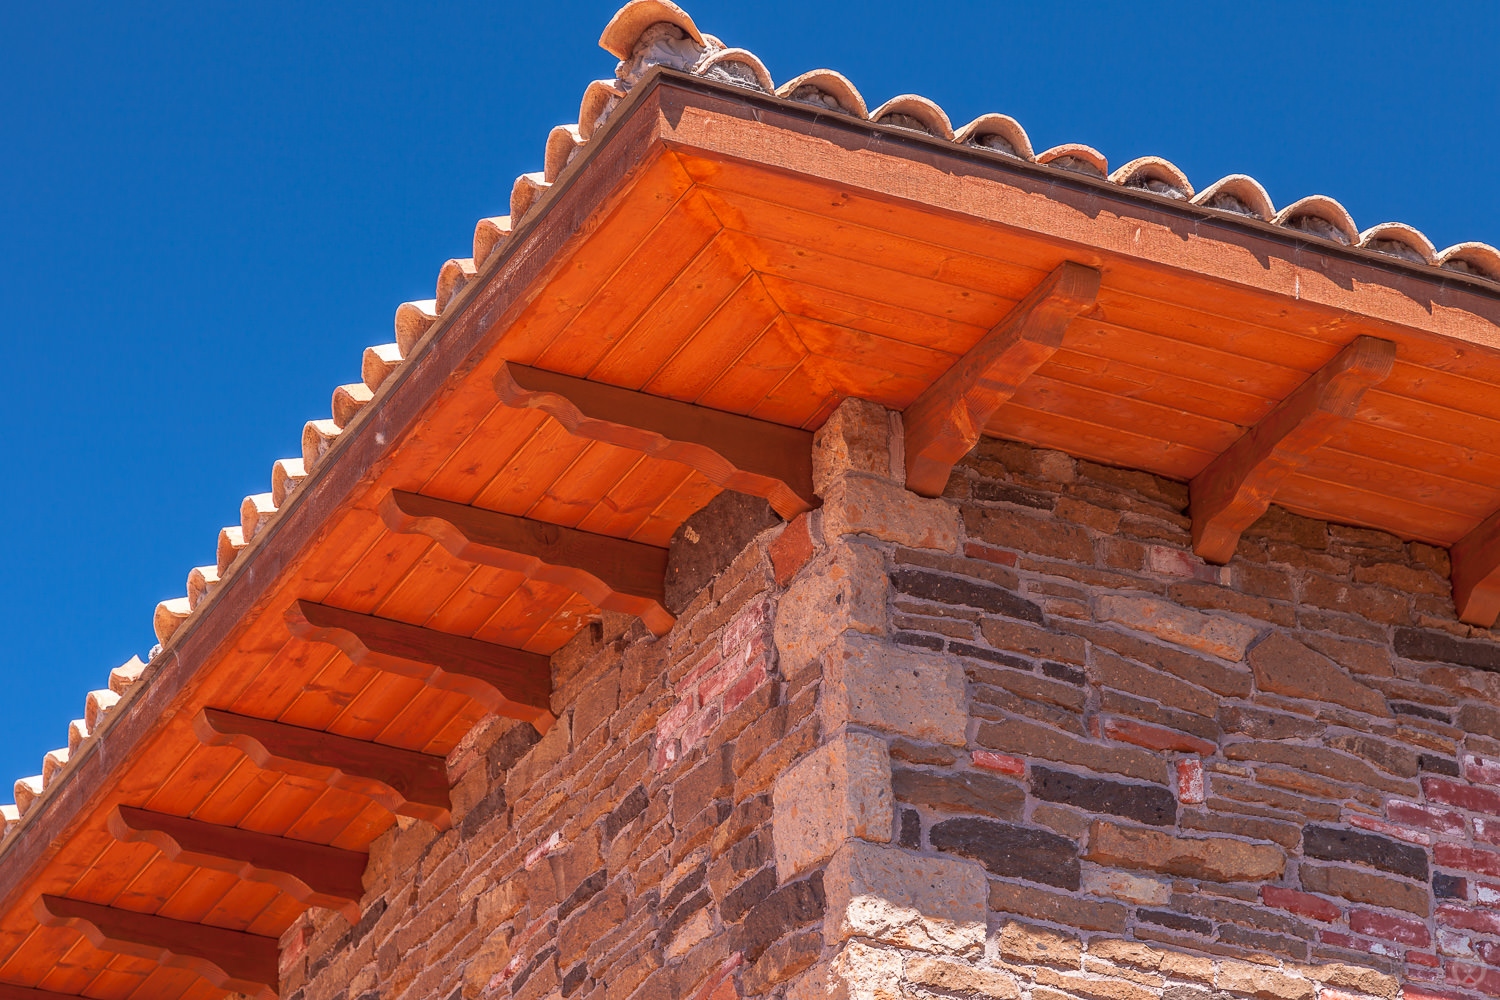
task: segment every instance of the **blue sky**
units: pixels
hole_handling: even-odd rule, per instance
[[[113,666],[150,649],[155,602],[183,594],[189,568],[212,561],[218,528],[237,521],[241,497],[268,489],[272,461],[297,454],[303,422],[328,415],[332,388],[358,379],[361,349],[388,340],[397,303],[430,296],[442,261],[468,254],[475,219],[505,213],[513,177],[540,168],[547,130],[575,118],[583,86],[614,71],[595,41],[615,4],[569,2],[408,4],[198,3],[9,5],[0,22],[0,300],[8,305],[9,387],[0,397],[7,489],[0,493],[0,522],[9,527],[0,592],[7,697],[0,704],[0,786],[35,772]],[[958,125],[987,110],[1019,118],[1038,150],[1068,141],[1092,144],[1116,166],[1144,153],[1170,158],[1201,188],[1229,172],[1251,173],[1281,206],[1314,192],[1338,197],[1362,228],[1390,219],[1418,226],[1441,248],[1466,239],[1500,243],[1495,48],[1500,42],[1500,7],[1489,3],[1039,4],[827,0],[824,4],[694,2],[687,7],[702,29],[759,54],[778,82],[825,65],[849,75],[872,106],[908,91],[935,99]]]

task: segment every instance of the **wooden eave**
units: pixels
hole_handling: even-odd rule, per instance
[[[1195,478],[1361,335],[1395,344],[1394,366],[1277,484],[1273,501],[1296,512],[1445,546],[1461,542],[1500,508],[1500,287],[1260,222],[686,75],[657,70],[634,89],[506,242],[339,436],[292,498],[258,535],[9,836],[0,855],[0,983],[111,1000],[221,996],[199,967],[101,949],[72,927],[39,924],[36,907],[44,894],[275,938],[305,906],[274,884],[171,860],[150,842],[115,840],[107,819],[119,805],[360,852],[395,821],[386,804],[316,779],[260,769],[235,747],[207,745],[193,729],[206,708],[437,756],[449,752],[486,710],[467,694],[354,662],[335,645],[293,636],[285,616],[298,600],[540,654],[554,653],[596,612],[568,586],[456,556],[430,535],[393,530],[381,514],[393,490],[658,547],[722,488],[694,466],[571,432],[543,410],[505,405],[494,386],[505,362],[795,428],[814,430],[846,395],[905,410],[1064,263],[1098,271],[1098,294],[986,420],[983,432],[1187,481]]]

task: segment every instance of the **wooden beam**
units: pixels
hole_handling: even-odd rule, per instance
[[[667,549],[393,489],[382,501],[379,509],[387,526],[393,531],[428,535],[459,559],[521,573],[527,577],[569,588],[602,609],[637,615],[655,635],[666,635],[676,619],[664,607],[664,582],[667,565]]]
[[[574,435],[612,444],[689,466],[724,488],[766,499],[781,516],[788,519],[818,506],[812,488],[811,457],[812,434],[808,431],[506,362],[493,382],[500,400],[508,406],[540,409],[560,422]]]
[[[297,599],[285,612],[285,621],[294,637],[335,645],[357,664],[422,681],[435,688],[462,693],[496,713],[531,723],[544,733],[555,720],[550,711],[551,675],[549,656]]]
[[[362,879],[368,858],[367,854],[120,805],[111,812],[106,823],[113,837],[123,842],[152,844],[172,861],[236,875],[241,879],[271,884],[304,904],[340,910],[351,924],[358,922],[363,891]]]
[[[192,971],[219,988],[267,1000],[275,1000],[278,994],[278,939],[44,894],[34,903],[34,914],[46,926],[75,928],[98,949],[143,958],[160,964]]]
[[[1397,351],[1394,342],[1360,335],[1308,379],[1193,479],[1189,488],[1194,552],[1210,562],[1225,563],[1233,556],[1241,533],[1266,512],[1284,478],[1307,464],[1316,450],[1335,434],[1341,422],[1353,417],[1366,390],[1390,375]]]
[[[1468,624],[1491,628],[1500,616],[1500,512],[1495,512],[1450,548],[1453,596],[1459,619]]]
[[[445,758],[204,707],[194,718],[194,731],[206,746],[235,746],[260,768],[306,778],[368,797],[397,814],[425,820],[445,830],[452,822]]]
[[[1097,269],[1069,261],[1058,266],[987,334],[908,406],[903,414],[908,489],[923,496],[938,497],[946,487],[953,466],[977,443],[987,423],[1028,377],[1057,351],[1070,322],[1095,302],[1102,277]]]

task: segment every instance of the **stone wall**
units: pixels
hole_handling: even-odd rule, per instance
[[[1443,550],[1273,511],[1247,534],[1229,567],[1208,566],[1191,555],[1184,485],[1001,442],[983,441],[936,501],[903,490],[898,416],[849,401],[818,435],[814,459],[822,510],[760,533],[704,585],[661,641],[609,620],[554,658],[559,724],[544,737],[496,721],[452,755],[456,825],[446,833],[406,823],[376,844],[361,925],[316,910],[284,940],[285,995],[331,997],[856,998],[988,997],[1011,1000],[1454,998],[1500,996],[1500,644],[1454,620]],[[715,530],[710,510],[694,535]]]

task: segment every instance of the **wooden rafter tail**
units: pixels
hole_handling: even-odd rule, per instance
[[[362,878],[368,859],[367,854],[118,805],[109,815],[107,825],[115,839],[129,843],[149,843],[171,860],[188,865],[225,872],[246,880],[271,884],[306,905],[340,910],[351,923],[358,922],[363,891]]]
[[[357,664],[422,681],[435,688],[458,692],[474,699],[492,712],[525,721],[544,733],[554,721],[550,711],[551,679],[550,657],[540,654],[297,599],[284,615],[290,632],[298,638],[334,645]]]
[[[459,559],[508,570],[570,589],[602,609],[637,615],[656,635],[666,635],[676,619],[665,609],[664,583],[667,566],[667,549],[487,510],[398,490],[388,494],[381,502],[380,514],[391,531],[427,535]]]
[[[954,466],[977,442],[991,418],[1012,397],[1024,382],[1059,349],[1069,323],[1096,302],[1101,280],[1100,270],[1070,261],[1058,266],[987,334],[907,407],[903,414],[908,489],[924,496],[941,496]]]
[[[1496,511],[1450,549],[1452,590],[1459,619],[1467,624],[1491,629],[1500,617],[1500,511]]]
[[[1190,484],[1190,509],[1194,552],[1209,562],[1226,563],[1234,555],[1241,533],[1266,512],[1285,477],[1308,464],[1314,453],[1338,431],[1341,422],[1354,417],[1365,392],[1391,374],[1397,349],[1392,341],[1360,335],[1310,377],[1206,467]]]
[[[724,488],[766,499],[781,516],[788,519],[818,506],[812,487],[811,432],[511,363],[503,363],[494,383],[499,399],[510,407],[538,409],[557,420],[575,436],[601,441],[688,466]]]
[[[217,987],[266,1000],[277,1000],[279,945],[277,939],[222,928],[188,922],[51,895],[41,895],[33,906],[36,918],[47,927],[72,927],[101,950],[140,957],[163,965],[190,970]]]
[[[196,736],[207,746],[232,746],[262,769],[300,776],[367,797],[395,813],[425,820],[444,830],[451,826],[451,810],[445,758],[436,756],[205,707],[192,720]]]

